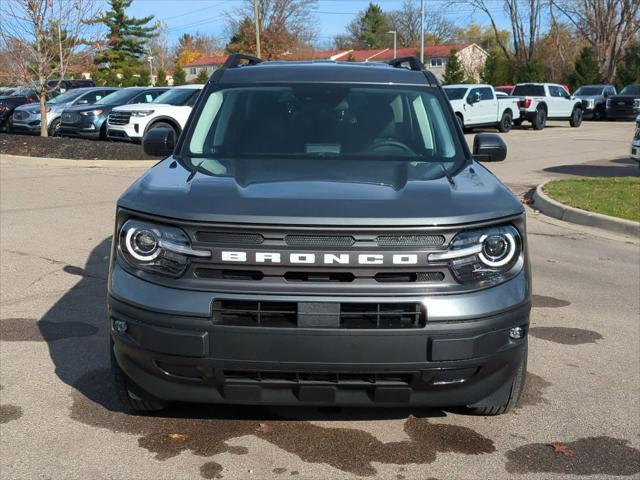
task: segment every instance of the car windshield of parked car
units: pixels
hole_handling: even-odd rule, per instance
[[[94,105],[121,105],[126,104],[129,100],[142,91],[141,89],[124,89],[115,91],[96,101]]]
[[[589,96],[602,95],[604,87],[584,86],[578,89],[575,93],[576,96]]]
[[[521,85],[517,85],[514,89],[512,96],[545,96],[544,86],[540,85],[525,84]]]
[[[31,96],[35,95],[35,92],[31,89],[24,87],[18,87],[18,88],[14,90],[11,94],[11,96]]]
[[[66,104],[71,102],[75,100],[82,95],[86,93],[89,90],[85,88],[81,88],[77,89],[73,89],[59,95],[51,99],[46,103],[51,104]]]
[[[182,88],[176,89],[169,90],[158,96],[152,103],[157,103],[174,105],[178,106],[183,105],[197,92],[195,89],[187,88]]]
[[[623,95],[640,95],[640,85],[628,85],[622,90],[620,94]]]
[[[445,87],[444,90],[449,100],[459,100],[463,99],[468,89],[467,88],[455,87]]]
[[[445,170],[454,170],[467,160],[447,114],[444,102],[434,89],[404,87],[301,83],[295,84],[222,87],[209,94],[198,116],[190,137],[186,139],[184,155],[192,164],[215,174],[231,173],[238,165],[235,160],[249,159],[283,172],[291,165],[301,168],[337,169],[334,173],[346,180],[368,168],[377,168],[343,160],[401,163],[420,178],[440,178]]]

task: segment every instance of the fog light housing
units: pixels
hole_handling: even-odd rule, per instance
[[[126,332],[128,328],[127,322],[122,320],[115,320],[114,319],[113,324],[114,329],[117,333],[122,334]]]
[[[509,331],[509,336],[510,338],[515,340],[524,338],[525,332],[525,331],[523,327],[511,327]]]

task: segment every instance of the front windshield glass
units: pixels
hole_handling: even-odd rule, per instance
[[[34,91],[28,88],[24,87],[19,87],[13,91],[11,95],[14,96],[28,96],[34,94]]]
[[[575,93],[576,96],[581,95],[583,96],[600,95],[603,93],[603,87],[587,86],[583,86],[578,89]]]
[[[124,89],[115,91],[109,94],[95,102],[95,105],[121,105],[125,104],[133,97],[143,91],[142,89]]]
[[[445,87],[444,90],[449,100],[459,100],[463,99],[468,89],[467,88],[455,87]]]
[[[152,103],[158,103],[174,105],[178,106],[183,105],[198,91],[194,89],[190,88],[182,88],[176,89],[169,90],[158,96]]]
[[[640,95],[640,85],[628,85],[621,91],[621,95]]]
[[[210,93],[197,119],[191,135],[185,142],[187,160],[207,173],[216,174],[240,175],[237,169],[245,168],[253,174],[258,170],[288,178],[308,175],[310,168],[325,175],[331,174],[345,181],[368,178],[376,173],[367,169],[402,169],[394,174],[403,177],[436,178],[466,162],[465,156],[447,116],[441,100],[434,90],[424,88],[301,83],[282,85],[257,85],[222,88]]]
[[[78,89],[73,89],[59,95],[53,98],[48,101],[49,104],[64,104],[69,103],[73,101],[79,97],[87,92],[87,89],[80,88]]]

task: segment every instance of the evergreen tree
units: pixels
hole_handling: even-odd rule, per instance
[[[619,89],[621,89],[630,84],[640,82],[640,42],[628,48],[622,64],[619,68],[616,78],[616,83]]]
[[[151,16],[140,18],[126,16],[126,9],[131,5],[133,0],[109,0],[110,9],[94,21],[102,24],[108,29],[106,48],[97,55],[94,62],[102,70],[111,69],[125,77],[130,78],[130,72],[125,75],[125,70],[139,67],[141,57],[145,55],[148,40],[155,36],[156,26],[147,24],[155,17]]]
[[[493,85],[507,85],[513,83],[511,68],[508,61],[503,52],[497,49],[492,49],[489,54],[489,56],[486,60],[481,76],[482,82]]]
[[[174,86],[178,86],[186,84],[186,75],[183,67],[176,66],[173,73],[173,84]]]
[[[456,49],[452,49],[446,63],[444,76],[443,77],[443,84],[459,84],[464,82],[466,76],[463,68],[459,60]]]
[[[162,68],[158,70],[155,85],[159,87],[163,87],[168,85],[166,74],[166,72]]]
[[[597,84],[602,83],[603,80],[599,70],[599,64],[594,49],[591,47],[584,47],[581,51],[577,59],[576,59],[574,72],[570,75],[569,82],[573,90],[583,85],[592,84]]]
[[[370,48],[374,49],[387,47],[389,44],[389,36],[388,32],[390,28],[388,19],[379,5],[370,2],[368,7],[361,15],[357,22],[357,41],[359,46],[363,48]]]
[[[137,77],[137,86],[150,86],[151,83],[149,71],[144,67],[139,70],[139,73]]]
[[[200,84],[204,84],[208,82],[209,76],[204,68],[199,71],[197,76],[195,80],[195,83]]]

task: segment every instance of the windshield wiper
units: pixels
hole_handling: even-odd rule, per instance
[[[450,184],[455,187],[456,186],[455,182],[453,178],[445,167],[443,162],[438,162],[438,164],[442,170],[444,175]]]

